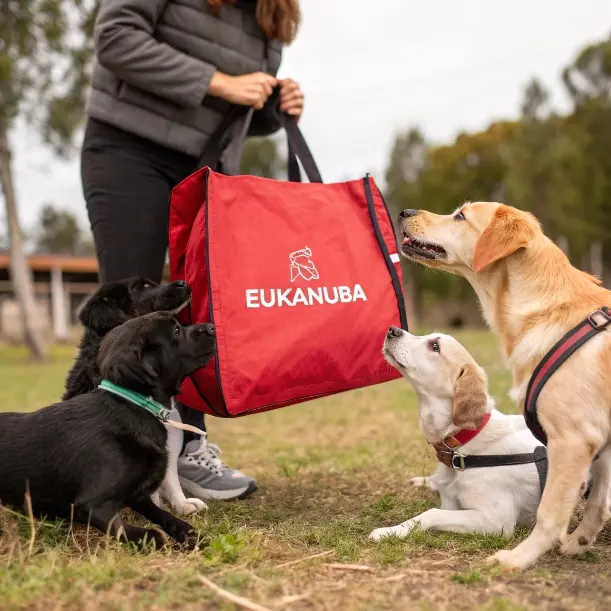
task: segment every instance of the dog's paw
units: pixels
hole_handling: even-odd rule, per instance
[[[438,491],[438,487],[436,485],[432,476],[426,477],[414,477],[409,480],[410,486],[417,488],[423,488],[434,491]]]
[[[200,547],[203,542],[199,532],[193,528],[188,529],[176,534],[176,541],[181,545],[183,549],[190,550],[195,550],[200,549]]]
[[[195,498],[188,498],[183,502],[175,504],[172,508],[177,515],[186,516],[192,515],[204,510],[208,508],[205,502],[199,499]]]
[[[579,528],[566,538],[560,546],[560,553],[566,555],[579,555],[584,553],[591,548],[597,537],[587,537],[579,533]]]
[[[150,528],[146,530],[146,535],[142,540],[141,538],[140,544],[144,546],[150,542],[154,542],[156,550],[160,550],[167,544],[167,538],[158,529]]]
[[[418,523],[412,520],[407,520],[407,521],[396,526],[376,529],[369,534],[369,539],[377,541],[387,537],[392,537],[405,538],[412,530],[418,526]]]
[[[413,487],[420,488],[429,487],[428,478],[426,477],[414,477],[409,480],[410,485]]]
[[[500,565],[503,569],[511,571],[520,571],[526,568],[521,562],[514,550],[501,550],[486,559],[486,564],[491,565]]]
[[[436,490],[431,483],[431,477],[412,477],[409,481],[411,488],[427,488],[430,490]]]
[[[189,549],[193,549],[196,547],[199,540],[199,533],[188,523],[175,517],[173,517],[171,521],[166,522],[163,526],[166,533],[178,543],[184,545]]]
[[[117,534],[117,540],[125,542],[135,543],[138,547],[145,548],[154,544],[155,549],[159,550],[163,548],[167,542],[166,536],[160,531],[154,528],[145,528],[134,526],[130,524],[123,524]]]
[[[368,538],[374,541],[379,541],[383,539],[395,535],[393,526],[386,528],[378,528],[371,532]]]

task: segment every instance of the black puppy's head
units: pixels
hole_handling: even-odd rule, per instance
[[[89,298],[79,314],[79,320],[87,329],[92,330],[102,335],[121,324],[133,318],[158,311],[170,311],[176,314],[189,303],[191,296],[191,291],[187,283],[183,281],[176,281],[168,285],[158,285],[145,277],[136,277],[128,279],[104,284]]]
[[[98,356],[98,364],[101,375],[116,384],[135,391],[150,395],[159,400],[165,400],[177,394],[184,378],[205,365],[213,355],[216,345],[214,325],[202,324],[183,327],[171,312],[157,312],[133,319],[111,330],[102,341]]]

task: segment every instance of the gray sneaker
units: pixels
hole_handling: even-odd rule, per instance
[[[240,471],[229,468],[221,461],[219,447],[213,444],[209,444],[206,436],[202,436],[200,441],[194,440],[187,443],[184,453],[179,457],[178,464],[179,480],[186,496],[207,500],[211,499],[222,500],[242,499],[253,493],[257,488],[255,479],[245,475]]]

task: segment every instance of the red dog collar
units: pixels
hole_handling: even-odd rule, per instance
[[[487,412],[483,417],[481,425],[475,429],[463,429],[452,435],[447,437],[439,443],[432,444],[435,449],[438,460],[442,463],[449,467],[453,467],[452,462],[453,450],[458,447],[464,445],[476,437],[488,423],[491,417],[491,413]]]

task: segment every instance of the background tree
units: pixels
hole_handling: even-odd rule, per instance
[[[543,224],[546,232],[552,239],[566,238],[573,264],[599,274],[602,262],[604,269],[611,271],[611,232],[608,227],[611,214],[611,35],[608,39],[585,46],[563,72],[563,80],[574,105],[568,115],[555,112],[546,89],[537,79],[530,79],[525,88],[518,120],[494,122],[481,132],[460,134],[450,143],[435,145],[426,142],[421,132],[412,128],[396,137],[389,159],[386,175],[386,195],[394,214],[404,208],[424,208],[447,215],[464,201],[490,200],[502,201],[533,212]],[[409,293],[417,312],[426,313],[428,303],[463,303],[465,308],[472,307],[473,292],[461,278],[429,272],[420,266],[404,264]],[[607,273],[606,284],[611,283],[611,274]]]
[[[601,241],[605,266],[608,271],[611,267],[611,233],[608,228],[611,213],[611,34],[607,39],[587,46],[577,54],[574,60],[563,72],[563,80],[573,102],[573,112],[567,119],[567,129],[579,141],[583,170],[581,207],[576,218],[586,218],[590,224],[593,237]]]
[[[69,150],[73,134],[83,115],[88,68],[92,52],[91,36],[98,2],[81,0],[5,0],[0,3],[0,180],[4,199],[10,244],[10,270],[14,291],[21,308],[25,340],[31,351],[32,357],[39,360],[45,357],[45,345],[33,325],[36,304],[33,280],[24,251],[24,237],[20,226],[12,171],[9,132],[19,117],[23,117],[56,152],[66,155]]]
[[[397,135],[394,141],[385,175],[386,183],[386,199],[395,219],[403,209],[425,207],[420,197],[421,178],[427,164],[428,146],[423,134],[418,127],[413,127]],[[410,262],[402,257],[401,262],[404,281],[404,291],[412,321],[420,319],[422,307],[421,277],[425,271],[422,267]],[[399,243],[402,236],[398,235]]]
[[[57,210],[52,204],[46,204],[42,209],[39,216],[39,227],[37,243],[37,249],[44,252],[71,254],[73,255],[78,254],[81,238],[80,230],[75,216],[69,212],[62,210]]]
[[[507,201],[534,213],[541,222],[548,236],[555,240],[570,235],[572,256],[581,257],[587,249],[593,234],[593,225],[588,217],[579,212],[588,187],[584,165],[583,150],[584,140],[580,133],[571,127],[566,117],[555,114],[549,103],[549,94],[537,80],[533,79],[525,88],[522,106],[522,114],[518,129],[508,149]]]
[[[245,143],[244,149],[242,153],[240,168],[241,174],[278,179],[286,172],[286,161],[279,152],[277,140],[270,138],[248,138]]]

